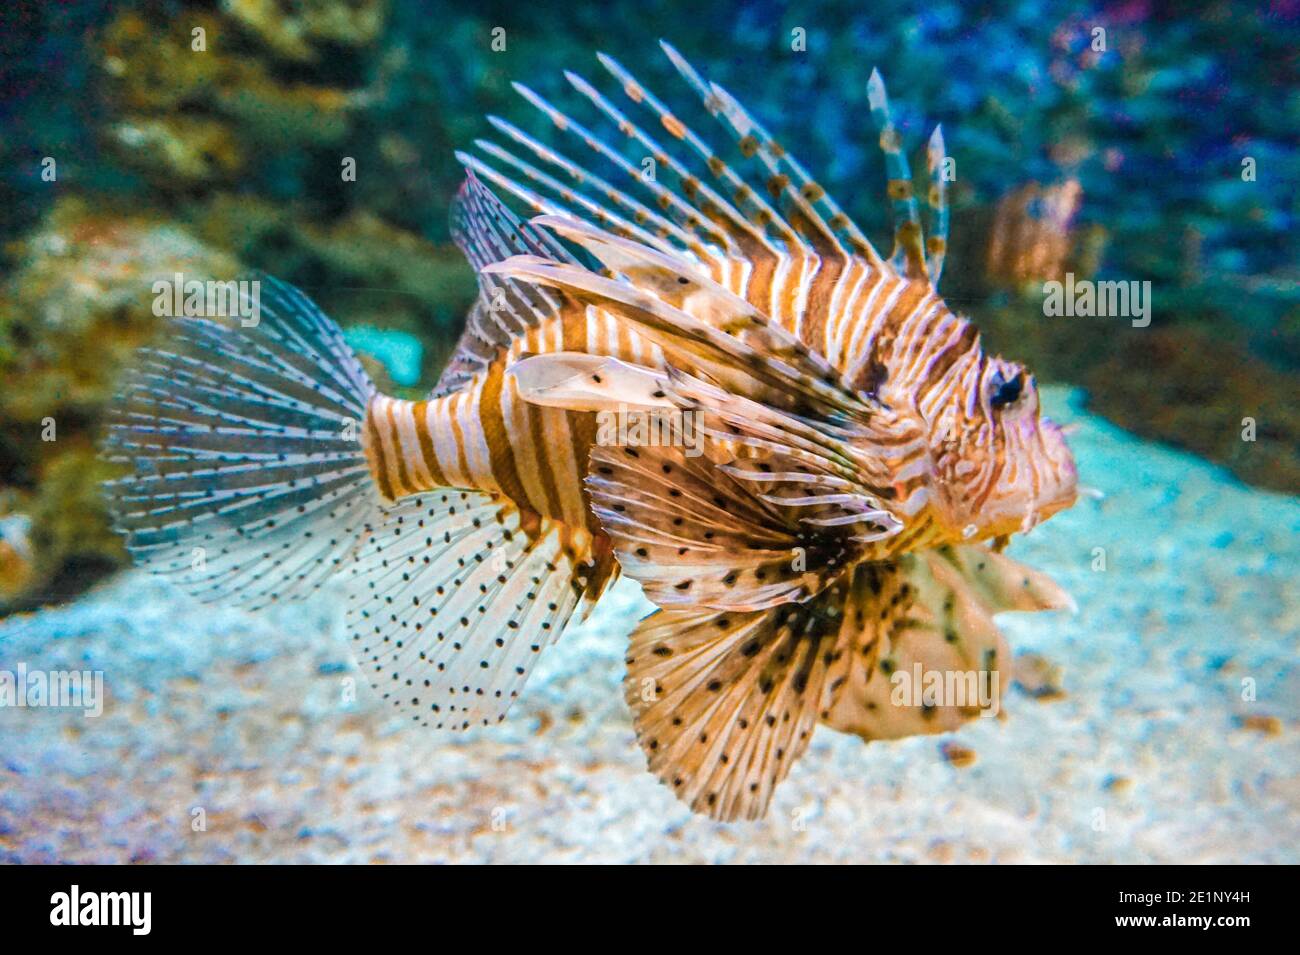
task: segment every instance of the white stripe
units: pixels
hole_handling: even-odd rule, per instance
[[[499,486],[491,466],[491,460],[481,419],[480,408],[482,392],[479,387],[468,394],[466,400],[461,403],[459,411],[459,418],[466,454],[467,464],[470,469],[470,477],[476,488],[493,488]]]
[[[794,331],[793,316],[783,314],[780,308],[780,296],[788,277],[793,262],[788,255],[782,255],[779,259],[771,280],[769,291],[768,313],[779,325],[789,331]]]
[[[837,280],[830,300],[828,321],[825,326],[825,353],[832,366],[840,370],[839,361],[842,353],[841,344],[843,340],[842,330],[852,312],[853,305],[870,270],[862,265],[859,260],[853,259]],[[846,301],[842,301],[845,287],[852,284]],[[849,282],[855,270],[857,274],[855,281]]]
[[[875,340],[895,304],[910,284],[907,279],[898,279],[892,292],[879,308],[874,310],[874,320],[863,322],[859,332],[866,334],[865,344],[868,345]],[[851,381],[860,373],[861,369],[870,353],[869,347],[863,347],[861,351],[854,351],[853,365],[847,377]],[[867,305],[867,315],[872,314],[872,304],[876,298],[875,289],[869,298]],[[887,274],[881,285],[883,285],[890,280]]]
[[[414,416],[414,402],[395,402],[394,414],[407,468],[408,474],[422,489],[436,486],[433,477],[424,463]]]
[[[589,353],[598,352],[602,354],[608,354],[611,350],[610,344],[607,339],[602,342],[602,330],[596,306],[588,305],[584,309],[584,320],[586,327],[586,336]]]
[[[818,256],[810,253],[803,261],[798,282],[796,286],[794,300],[794,331],[796,336],[802,340],[804,323],[807,311],[808,295],[817,275],[821,273],[822,261]]]
[[[464,392],[458,392],[446,398],[430,403],[427,421],[439,468],[446,477],[449,485],[455,487],[464,487],[469,485],[468,476],[462,473],[459,466],[459,455],[451,420],[454,405],[463,399]]]
[[[904,380],[913,381],[918,370],[915,366],[917,361],[924,361],[926,354],[926,347],[929,337],[925,332],[925,322],[942,308],[942,302],[935,299],[933,293],[927,293],[919,302],[916,308],[900,325],[895,341],[902,339],[907,342],[907,348],[898,366],[906,370],[902,376]],[[922,309],[928,304],[929,308],[924,314],[920,314]],[[921,350],[918,355],[917,348]]]
[[[375,431],[378,433],[385,460],[388,465],[390,481],[396,494],[400,496],[410,490],[401,481],[397,466],[398,458],[402,451],[389,420],[389,409],[395,400],[379,395],[372,406],[372,411],[375,421]]]

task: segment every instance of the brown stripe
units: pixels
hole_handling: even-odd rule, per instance
[[[392,501],[396,500],[389,478],[388,464],[385,458],[382,442],[376,427],[373,413],[374,401],[368,407],[366,417],[367,449],[370,453],[372,472],[378,484],[382,496],[387,500]]]
[[[810,243],[815,252],[824,258],[838,260],[842,269],[848,260],[844,248],[826,223],[817,216],[814,209],[812,217],[800,207],[796,206],[790,209],[788,216],[794,229]]]
[[[752,233],[728,228],[743,256],[750,261],[752,268],[743,295],[747,302],[766,313],[771,309],[767,298],[773,273],[779,257]],[[762,229],[755,229],[756,233],[761,234]]]
[[[620,322],[616,323],[605,313],[601,313],[599,319],[605,330],[605,335],[612,340],[615,356],[626,361],[633,361],[633,339],[634,333],[628,323]],[[642,348],[641,364],[647,364],[650,360],[648,342]]]
[[[904,331],[903,325],[912,315],[923,298],[932,292],[931,287],[922,282],[911,282],[903,291],[893,306],[891,313],[886,320],[886,328],[891,329],[896,336]],[[908,335],[915,335],[914,328]]]
[[[686,129],[680,120],[670,114],[665,114],[661,116],[661,122],[664,128],[673,136],[678,139],[684,139],[686,134]]]
[[[521,401],[516,404],[516,411],[522,418],[522,425],[529,429],[537,465],[536,479],[541,485],[545,501],[536,503],[537,509],[547,516],[562,517],[563,513],[554,475],[549,462],[549,445],[544,424],[552,415],[561,415],[565,412]],[[555,351],[545,336],[541,325],[531,326],[525,333],[523,352],[527,354],[548,353]],[[549,323],[558,319],[550,319],[546,324],[547,330],[551,327]]]
[[[585,478],[589,467],[590,449],[595,440],[596,424],[594,413],[568,413],[568,424],[570,431],[573,460],[575,471],[581,478]],[[578,352],[587,352],[589,345],[587,333],[586,307],[575,303],[563,311],[563,341],[565,349]],[[580,486],[584,515],[594,534],[599,532],[599,524],[592,511],[587,487],[584,480]]]
[[[463,432],[459,422],[457,406],[465,400],[469,400],[471,393],[461,392],[450,397],[447,407],[448,419],[451,425],[457,454],[457,465],[459,473],[463,475],[467,484],[473,484],[475,477],[472,473],[468,463]]]
[[[832,256],[823,261],[822,268],[814,277],[810,285],[806,306],[806,320],[801,338],[811,348],[820,352],[823,346],[826,325],[831,317],[829,313],[830,301],[838,281],[845,271],[845,263],[842,257]]]
[[[550,416],[558,416],[566,414],[561,410],[524,403],[523,412],[527,420],[538,462],[538,471],[537,478],[542,487],[545,498],[543,513],[558,519],[563,518],[563,510],[553,468],[550,463],[551,450],[544,425],[544,419]]]
[[[931,287],[925,282],[912,282],[907,285],[894,303],[891,312],[885,316],[881,333],[878,353],[887,366],[896,367],[897,361],[905,351],[910,339],[900,341],[899,336],[907,319],[917,307],[923,297],[931,293]],[[885,293],[879,302],[882,307],[889,293]]]
[[[428,401],[421,401],[414,404],[412,410],[422,460],[436,486],[447,486],[447,480],[437,460],[428,423]]]
[[[479,419],[488,449],[490,465],[498,486],[504,494],[522,506],[528,504],[536,508],[539,502],[531,502],[519,477],[517,463],[507,434],[503,403],[504,366],[502,362],[494,362],[490,367],[480,395]]]
[[[957,362],[967,357],[973,349],[979,346],[979,334],[974,325],[964,319],[956,318],[944,309],[940,313],[940,317],[953,317],[958,323],[958,333],[954,341],[944,346],[938,354],[930,357],[930,366],[921,368],[924,378],[917,383],[917,390],[928,398],[930,389],[943,379]]]

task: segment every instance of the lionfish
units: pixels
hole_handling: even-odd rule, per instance
[[[209,317],[175,321],[165,344],[142,352],[114,407],[107,448],[135,472],[109,486],[112,511],[136,558],[204,599],[260,606],[336,586],[348,596],[347,622],[356,658],[382,696],[418,724],[456,730],[503,720],[541,652],[622,573],[635,579],[658,608],[631,633],[624,690],[649,767],[684,803],[716,819],[759,818],[819,723],[872,740],[950,730],[979,711],[973,700],[893,705],[890,674],[902,670],[1006,672],[1011,660],[993,613],[1067,607],[1070,599],[1050,580],[1001,554],[1009,538],[1075,502],[1076,470],[1060,429],[1041,416],[1034,379],[1021,366],[983,353],[976,328],[950,311],[937,292],[947,225],[940,130],[929,141],[931,233],[925,240],[909,171],[879,73],[871,75],[868,96],[887,164],[896,246],[886,260],[811,177],[736,100],[663,43],[668,59],[764,180],[758,189],[611,57],[598,57],[631,103],[661,127],[642,125],[584,79],[566,72],[569,82],[658,172],[650,177],[595,132],[521,85],[515,87],[567,137],[634,181],[641,199],[498,117],[489,119],[513,147],[480,140],[453,208],[453,236],[476,271],[481,290],[454,358],[427,399],[411,402],[378,394],[336,326],[297,290],[264,276],[257,326]],[[702,438],[699,449],[597,442],[598,414],[690,414]],[[519,199],[537,216],[524,222],[487,185]]]
[[[1076,179],[1070,179],[1051,186],[1030,182],[1004,195],[996,205],[985,255],[986,276],[995,284],[1014,289],[1024,286],[1064,280],[1075,239],[1072,224],[1082,201],[1082,187]]]

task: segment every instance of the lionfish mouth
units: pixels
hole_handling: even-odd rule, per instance
[[[1049,501],[1041,502],[1037,499],[1032,500],[1020,527],[1020,533],[1026,533],[1055,514],[1068,509],[1076,503],[1078,498],[1078,492],[1077,488],[1067,496],[1061,496]]]
[[[1040,419],[1041,439],[1046,480],[1041,482],[1031,497],[1021,529],[1025,532],[1054,515],[1073,506],[1078,501],[1079,491],[1077,469],[1074,457],[1066,438],[1066,429],[1045,416]]]

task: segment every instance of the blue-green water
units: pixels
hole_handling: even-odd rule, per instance
[[[7,673],[89,672],[103,682],[102,710],[0,705],[0,861],[1300,862],[1300,679],[1295,668],[1300,627],[1300,410],[1293,397],[1300,347],[1296,274],[1296,4],[1110,3],[697,3],[499,4],[364,0],[321,6],[338,18],[252,17],[258,4],[88,2],[4,5],[0,43],[0,606],[21,608],[0,620],[0,704]],[[594,53],[610,52],[714,143],[727,136],[674,74],[653,39],[658,32],[749,107],[885,250],[891,236],[884,167],[866,96],[872,67],[885,74],[903,145],[915,161],[936,122],[953,161],[951,250],[941,292],[984,331],[988,345],[1036,371],[1054,416],[1075,421],[1081,481],[1104,491],[1015,541],[1012,555],[1052,575],[1076,597],[1080,613],[1004,617],[1019,675],[998,720],[976,720],[954,735],[871,744],[821,728],[760,823],[726,826],[693,816],[647,773],[621,688],[628,631],[651,607],[627,580],[547,653],[505,724],[447,739],[394,722],[350,656],[335,592],[263,615],[195,603],[165,582],[128,569],[103,512],[94,442],[126,356],[157,329],[148,291],[153,276],[260,268],[307,288],[407,397],[422,395],[442,371],[476,291],[473,275],[449,240],[448,207],[464,176],[454,152],[497,134],[485,117],[494,113],[585,160],[591,153],[535,113],[510,86],[520,80],[594,126],[598,117],[563,78],[568,68],[619,97]],[[1048,318],[1040,274],[1017,287],[986,261],[1002,198],[1015,189],[1078,182],[1083,199],[1063,235],[1063,268],[1104,279],[1151,283],[1151,323]],[[646,157],[603,126],[634,170]]]

